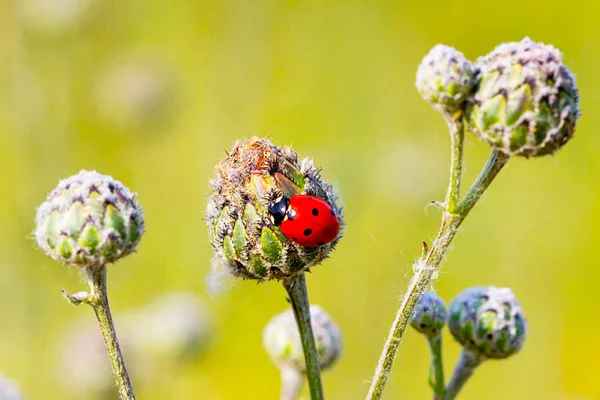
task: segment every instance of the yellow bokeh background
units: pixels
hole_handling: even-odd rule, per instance
[[[425,205],[444,196],[448,172],[449,140],[442,117],[421,100],[413,85],[419,60],[438,42],[455,46],[473,61],[502,42],[519,40],[526,36],[561,48],[565,62],[577,76],[583,113],[574,139],[553,158],[512,160],[464,224],[435,287],[447,301],[465,288],[476,285],[508,286],[514,290],[528,319],[529,331],[523,351],[507,361],[485,363],[466,386],[461,399],[600,400],[598,376],[600,280],[598,243],[600,218],[600,136],[596,136],[600,102],[600,30],[597,19],[600,7],[591,0],[423,2],[338,0],[186,1],[23,0],[0,3],[0,312],[0,372],[17,380],[29,399],[65,399],[55,348],[73,321],[94,318],[91,310],[69,306],[60,295],[61,287],[73,292],[85,288],[76,271],[55,263],[39,251],[31,237],[35,210],[58,181],[86,167],[114,176],[136,192],[146,215],[147,231],[136,253],[109,268],[110,296],[114,313],[144,304],[164,291],[186,289],[198,293],[211,306],[217,326],[215,339],[205,356],[183,367],[171,381],[137,389],[140,399],[277,399],[279,375],[262,348],[262,328],[272,316],[288,307],[281,285],[242,282],[222,293],[210,295],[205,284],[212,256],[203,215],[214,165],[238,139],[267,135],[277,144],[292,144],[301,156],[312,156],[326,178],[338,185],[345,206],[346,234],[334,254],[308,277],[310,299],[327,310],[344,332],[344,353],[338,364],[323,376],[327,399],[363,399],[382,346],[423,240],[431,242],[439,226],[440,212]],[[386,391],[386,399],[431,399],[427,384],[428,352],[425,340],[410,330],[404,339]],[[486,145],[470,135],[466,140],[466,184],[472,181],[490,152]],[[446,332],[444,353],[448,377],[461,349]]]

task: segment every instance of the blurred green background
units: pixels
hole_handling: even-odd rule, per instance
[[[213,1],[176,1],[24,0],[0,3],[0,165],[0,371],[17,380],[29,399],[57,399],[67,397],[56,344],[64,339],[73,321],[94,319],[91,309],[70,307],[60,295],[61,287],[73,292],[85,288],[76,271],[57,264],[38,251],[31,237],[35,209],[59,180],[86,168],[112,175],[136,192],[146,214],[147,231],[136,254],[109,268],[110,299],[115,313],[146,304],[164,291],[184,289],[195,291],[208,302],[216,322],[216,336],[204,357],[186,364],[171,379],[137,388],[140,399],[277,399],[280,376],[262,349],[262,329],[270,317],[286,308],[284,291],[279,285],[242,282],[222,294],[210,295],[205,284],[212,256],[203,216],[213,166],[238,139],[267,134],[277,144],[292,144],[301,156],[312,156],[326,178],[338,184],[345,207],[347,233],[332,257],[309,276],[310,300],[326,309],[344,331],[344,355],[336,367],[324,375],[328,399],[363,399],[386,335],[423,240],[432,241],[439,225],[439,211],[425,207],[431,200],[443,198],[447,177],[449,140],[442,117],[421,100],[413,85],[420,58],[436,43],[452,44],[473,60],[502,42],[520,40],[525,36],[557,46],[577,78],[583,113],[574,140],[553,158],[512,160],[468,219],[435,287],[447,301],[468,286],[493,284],[513,288],[529,321],[529,334],[523,351],[507,361],[485,363],[463,392],[462,399],[534,399],[567,400],[600,399],[597,367],[600,354],[598,306],[600,197],[600,137],[592,126],[600,123],[600,77],[600,29],[596,23],[600,7],[591,0],[423,2],[331,0]],[[402,345],[385,396],[389,399],[430,399],[427,383],[428,355],[425,340],[409,330]],[[465,183],[470,184],[490,150],[475,138],[467,137]],[[446,334],[444,352],[448,376],[460,349]]]

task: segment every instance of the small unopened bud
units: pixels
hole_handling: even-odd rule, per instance
[[[477,60],[476,65],[478,84],[466,108],[469,129],[491,146],[510,156],[515,155],[527,157],[541,156],[553,153],[562,147],[574,134],[576,122],[580,115],[578,91],[574,77],[562,62],[562,54],[554,47],[525,38],[520,42],[515,42],[499,45],[489,54]]]
[[[452,114],[461,106],[472,89],[473,83],[473,67],[470,61],[468,61],[462,53],[451,47],[442,44],[438,44],[424,57],[418,69],[416,77],[416,86],[423,99],[435,107],[445,112]]]
[[[81,170],[78,174],[59,182],[58,186],[48,196],[46,200],[37,210],[35,235],[39,246],[51,257],[66,264],[89,268],[96,268],[108,263],[112,263],[134,251],[144,231],[143,213],[134,195],[120,182],[108,176],[92,171]]]
[[[443,299],[431,292],[427,291],[420,296],[414,309],[410,319],[411,326],[419,332],[429,337],[433,337],[439,335],[447,320],[447,311]]]
[[[510,289],[490,286],[484,288],[478,287],[465,290],[454,299],[450,305],[448,322],[449,328],[453,336],[465,349],[477,355],[483,359],[491,358],[496,359],[506,358],[516,353],[521,349],[526,336],[526,322],[519,303]]]
[[[288,310],[272,318],[264,329],[263,336],[263,343],[267,352],[275,364],[281,369],[290,368],[303,374],[306,369],[306,365],[300,336],[292,310]],[[316,344],[320,369],[325,370],[334,364],[340,356],[342,347],[342,336],[339,329],[326,312],[316,305],[310,305],[311,322]]]
[[[341,232],[329,243],[320,243],[317,247],[304,247],[282,233],[269,207],[285,196],[290,197],[297,194],[306,194],[326,201],[342,227],[343,216],[332,187],[322,180],[319,172],[309,157],[299,161],[297,154],[289,147],[278,148],[268,140],[255,137],[249,140],[238,142],[224,160],[216,166],[217,177],[211,182],[213,190],[208,203],[206,215],[211,243],[215,252],[214,273],[219,274],[225,268],[231,275],[262,281],[289,278],[296,276],[324,260],[334,248],[342,236]],[[300,238],[315,234],[308,224],[299,232]],[[309,216],[318,222],[317,214],[313,213]]]

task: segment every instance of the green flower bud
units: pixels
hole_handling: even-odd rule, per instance
[[[334,210],[342,227],[343,216],[332,187],[323,181],[309,157],[299,161],[296,153],[289,147],[280,148],[273,145],[269,139],[254,138],[236,144],[225,160],[216,166],[217,177],[211,182],[213,190],[208,203],[206,215],[211,243],[216,254],[213,271],[216,275],[221,273],[224,267],[229,273],[243,278],[263,281],[296,276],[325,259],[335,247],[342,235],[329,243],[313,248],[302,247],[286,238],[274,224],[268,211],[269,204],[284,195],[309,194],[326,200]]]
[[[16,382],[0,374],[0,400],[24,400],[25,397],[22,394]]]
[[[443,327],[446,323],[447,319],[447,311],[443,299],[431,292],[427,291],[420,296],[414,309],[410,319],[411,326],[419,332],[429,337],[432,337],[440,334]]]
[[[416,77],[416,86],[423,99],[435,107],[445,112],[452,114],[462,105],[464,101],[471,91],[473,84],[473,67],[470,61],[468,61],[462,53],[451,47],[444,45],[438,44],[424,57],[418,69]]]
[[[275,364],[281,369],[289,368],[304,373],[306,368],[303,350],[300,336],[292,309],[274,316],[266,326],[263,333],[263,343],[267,352]],[[310,309],[312,326],[321,370],[325,370],[334,364],[341,355],[342,343],[342,337],[339,329],[326,312],[316,305],[312,305]]]
[[[144,231],[143,213],[136,199],[136,195],[132,193],[120,182],[109,176],[102,175],[94,171],[83,170],[76,175],[61,181],[37,210],[35,235],[38,245],[51,257],[66,264],[89,268],[96,268],[108,263],[112,263],[134,251]]]
[[[478,287],[465,290],[454,299],[450,305],[448,325],[453,336],[465,349],[476,354],[484,359],[489,358],[499,359],[508,357],[520,350],[525,339],[526,333],[526,321],[522,313],[521,307],[511,290],[507,288],[498,288],[492,286],[483,288]]]
[[[562,54],[554,47],[525,38],[521,41],[503,44],[497,47],[489,54],[478,59],[476,63],[478,85],[469,101],[466,111],[469,129],[491,146],[510,156],[515,155],[530,157],[552,154],[564,145],[574,134],[576,122],[580,115],[578,92],[574,77],[562,63]]]

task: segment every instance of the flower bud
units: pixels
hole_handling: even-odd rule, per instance
[[[416,86],[423,99],[435,107],[450,114],[456,111],[462,104],[470,92],[473,85],[473,68],[471,62],[467,60],[462,53],[451,47],[444,45],[438,44],[424,57],[418,69],[416,77]]]
[[[108,176],[92,171],[81,170],[78,174],[59,182],[58,186],[49,194],[46,200],[37,210],[35,235],[39,246],[51,257],[66,264],[89,268],[96,268],[108,263],[112,263],[134,251],[144,231],[143,213],[136,199],[136,195],[132,193],[120,182]]]
[[[525,339],[526,333],[526,321],[522,313],[521,307],[510,288],[478,287],[465,290],[454,299],[450,305],[448,325],[453,336],[465,349],[484,358],[500,359],[508,357],[520,350]]]
[[[447,311],[443,299],[431,292],[426,291],[419,298],[411,316],[410,323],[415,330],[429,337],[433,337],[440,334],[443,327],[446,323],[447,319]]]
[[[306,369],[302,343],[294,315],[292,310],[288,310],[273,317],[266,326],[263,333],[263,343],[266,350],[273,361],[280,369],[289,368],[303,373]],[[340,330],[325,311],[317,305],[310,305],[311,322],[316,344],[320,369],[325,370],[334,364],[341,354],[342,338]]]
[[[574,77],[562,62],[562,54],[554,47],[525,38],[520,42],[515,42],[499,45],[489,54],[478,59],[476,63],[476,79],[478,83],[466,109],[469,129],[491,146],[510,156],[515,155],[530,157],[552,154],[564,145],[574,134],[576,122],[580,115],[578,92]]]
[[[327,257],[341,238],[341,233],[332,241],[314,248],[303,247],[287,238],[274,223],[269,212],[269,205],[284,195],[309,194],[325,200],[333,209],[341,226],[343,226],[343,216],[331,186],[324,182],[310,157],[299,161],[296,153],[290,147],[278,148],[268,140],[255,137],[246,141],[238,142],[226,158],[216,166],[217,177],[211,182],[213,190],[208,203],[206,215],[211,243],[216,254],[214,268],[216,274],[222,265],[233,275],[262,281],[292,277],[319,263]]]

